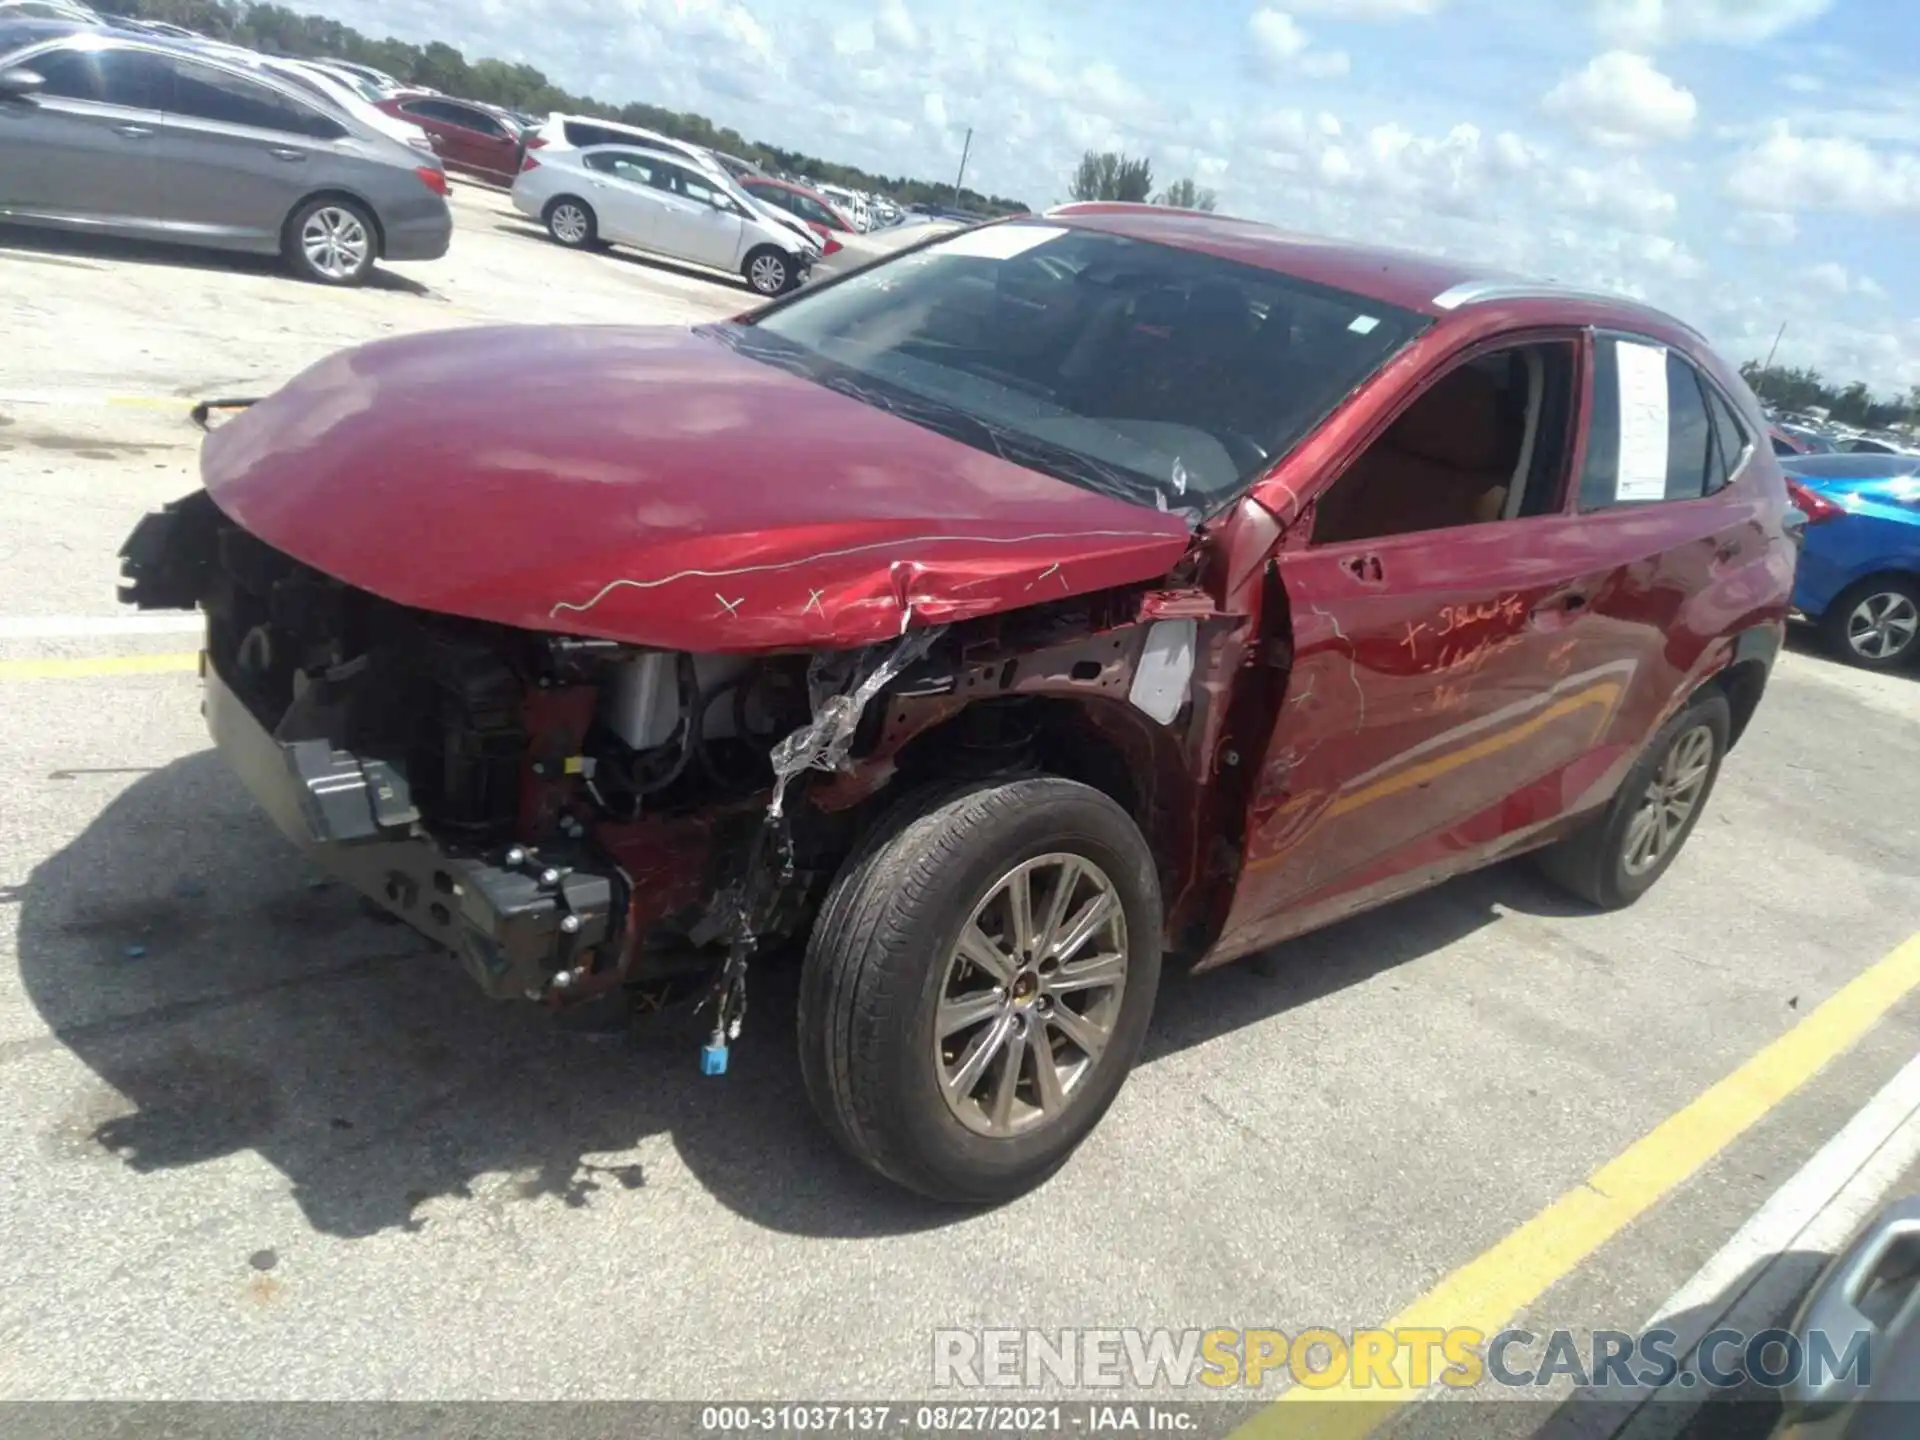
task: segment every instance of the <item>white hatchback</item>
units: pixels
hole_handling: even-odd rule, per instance
[[[542,221],[554,241],[575,249],[618,244],[740,275],[757,294],[777,296],[805,282],[816,252],[813,246],[732,194],[724,181],[691,164],[649,150],[619,145],[600,145],[577,150],[545,149],[529,153],[512,188],[512,203],[524,214]]]

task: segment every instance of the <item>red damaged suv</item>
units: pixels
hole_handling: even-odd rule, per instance
[[[1692,329],[1640,305],[1210,216],[1098,203],[947,235],[729,322],[690,328],[522,327],[415,335],[336,354],[215,431],[204,446],[204,489],[142,522],[123,550],[130,603],[206,612],[205,708],[216,743],[280,828],[318,862],[458,957],[486,992],[560,1007],[691,986],[713,1015],[703,1066],[719,1072],[740,1029],[749,965],[801,942],[800,1073],[826,1126],[872,1168],[927,1195],[979,1202],[1021,1192],[1057,1169],[1110,1105],[1142,1046],[1164,958],[1209,968],[1523,850],[1592,904],[1630,904],[1675,860],[1761,695],[1782,638],[1794,561],[1783,485],[1754,396]],[[504,361],[520,379],[512,406],[491,382]]]

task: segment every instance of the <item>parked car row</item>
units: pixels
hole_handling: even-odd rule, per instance
[[[204,40],[117,29],[86,20],[0,18],[0,221],[278,255],[300,276],[329,285],[360,284],[380,259],[426,260],[446,254],[453,229],[445,170],[426,137],[379,110],[335,69],[265,56]]]
[[[1890,430],[1861,431],[1808,416],[1768,411],[1769,438],[1776,456],[1793,456],[1843,453],[1855,454],[1905,455],[1918,453],[1913,434]]]

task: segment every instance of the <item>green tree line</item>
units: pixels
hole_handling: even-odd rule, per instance
[[[1866,383],[1857,381],[1841,386],[1828,382],[1817,369],[1779,366],[1767,367],[1752,359],[1741,366],[1741,374],[1761,399],[1785,411],[1804,412],[1817,407],[1829,411],[1832,421],[1862,429],[1879,429],[1920,418],[1920,385],[1916,385],[1907,396],[1884,400],[1876,398]]]
[[[1113,152],[1089,151],[1085,152],[1069,184],[1069,192],[1075,201],[1146,202],[1151,197],[1154,203],[1178,208],[1211,211],[1216,208],[1217,197],[1213,191],[1199,188],[1191,177],[1178,180],[1157,196],[1153,195],[1152,161]]]
[[[633,101],[618,105],[564,90],[533,66],[486,58],[469,61],[459,49],[440,40],[421,46],[390,38],[371,38],[340,22],[272,4],[238,0],[120,0],[119,8],[136,17],[180,24],[212,39],[291,58],[338,59],[378,68],[405,82],[539,116],[555,111],[600,117],[651,129],[684,141],[750,159],[770,168],[861,191],[883,193],[903,204],[956,204],[954,186],[905,176],[882,176],[746,137],[704,115]],[[1020,213],[1030,208],[1020,201],[967,189],[958,192],[958,206],[990,214]]]

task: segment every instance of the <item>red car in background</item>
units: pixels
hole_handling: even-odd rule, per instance
[[[400,92],[377,102],[380,110],[419,126],[431,136],[446,167],[498,184],[510,185],[519,172],[525,153],[524,131],[507,112],[487,105],[424,92]]]
[[[835,255],[849,236],[859,233],[852,221],[840,212],[824,197],[807,187],[770,177],[749,175],[739,178],[739,184],[755,199],[774,206],[800,219],[825,243],[824,255]]]

